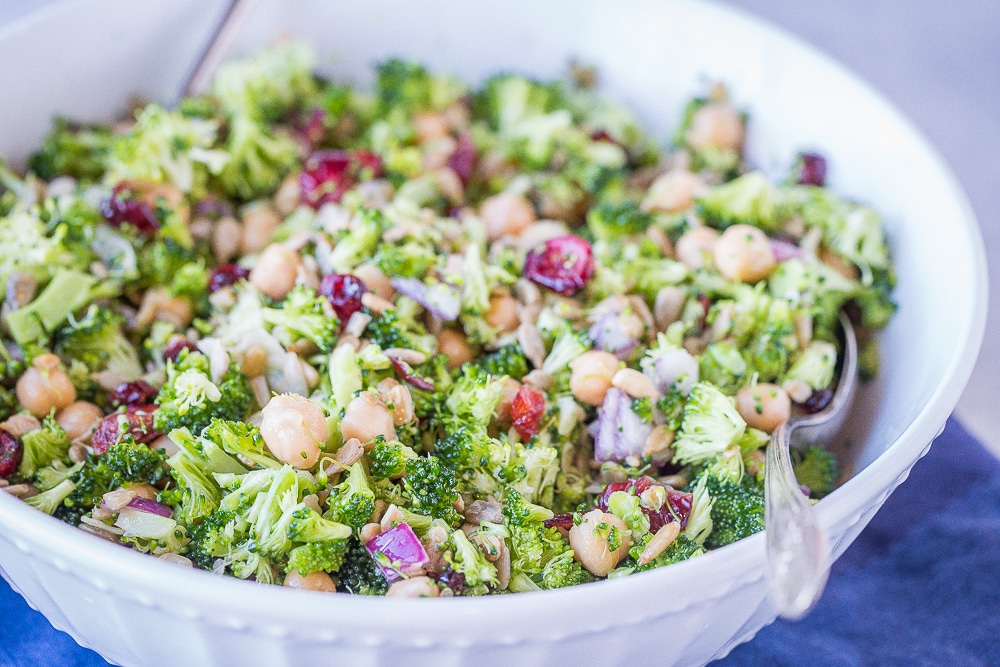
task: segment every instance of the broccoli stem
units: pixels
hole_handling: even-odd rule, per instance
[[[6,315],[6,321],[11,334],[16,341],[22,345],[39,340],[67,320],[70,314],[90,302],[92,289],[97,282],[95,277],[87,273],[69,270],[65,270],[56,274],[48,285],[34,301]]]

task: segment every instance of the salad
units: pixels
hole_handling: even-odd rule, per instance
[[[22,175],[0,168],[0,282],[4,287],[0,357],[0,489],[86,532],[161,559],[257,582],[362,595],[441,597],[538,591],[639,573],[705,554],[763,529],[763,464],[770,432],[794,412],[822,410],[836,387],[838,313],[845,309],[857,326],[862,376],[877,372],[876,332],[891,318],[894,276],[879,214],[824,188],[826,161],[804,152],[777,181],[744,162],[745,117],[720,86],[689,103],[667,152],[622,107],[599,96],[593,71],[574,64],[565,79],[546,83],[515,74],[497,74],[477,88],[397,58],[380,64],[371,93],[314,75],[314,52],[304,44],[284,44],[223,66],[207,94],[182,100],[174,110],[148,103],[122,122],[98,126],[59,118]],[[843,471],[821,443],[794,454],[797,479],[812,499],[831,492]]]

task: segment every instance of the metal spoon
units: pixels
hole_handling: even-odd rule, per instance
[[[835,435],[843,423],[857,387],[857,343],[854,330],[847,316],[841,313],[839,317],[844,339],[842,365],[840,376],[833,398],[824,409],[814,414],[793,417],[774,430],[767,448],[765,470],[765,525],[767,540],[767,575],[771,597],[781,617],[790,620],[799,620],[814,606],[825,586],[829,572],[829,554],[825,534],[819,526],[811,503],[801,490],[795,478],[789,453],[794,434],[796,442],[823,442]]]
[[[237,35],[257,4],[259,0],[231,0],[221,21],[214,31],[210,40],[193,66],[182,90],[183,96],[198,95],[206,91],[217,68],[221,63],[235,40]]]

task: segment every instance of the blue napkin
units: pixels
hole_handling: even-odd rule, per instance
[[[776,622],[712,667],[773,666],[833,667],[867,665],[1000,665],[1000,462],[992,456],[953,419],[939,439],[853,545],[835,565],[826,592],[813,612],[799,623]],[[33,611],[0,580],[0,664],[4,667],[91,667],[108,665],[97,654],[76,645],[68,636],[54,630],[41,615]]]

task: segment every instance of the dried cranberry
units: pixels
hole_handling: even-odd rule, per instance
[[[613,137],[605,130],[601,129],[591,132],[590,138],[594,141],[601,141],[611,143],[617,143]]]
[[[821,411],[827,407],[832,400],[834,393],[833,388],[826,388],[819,390],[815,390],[804,402],[799,405],[808,413],[816,413]]]
[[[524,267],[525,275],[534,282],[566,296],[573,295],[584,287],[593,275],[594,265],[591,246],[587,241],[577,236],[567,235],[548,240],[542,250],[532,250],[527,256]]]
[[[210,292],[215,292],[222,288],[230,286],[241,280],[245,280],[249,275],[250,271],[244,267],[234,264],[224,264],[214,268],[210,276],[208,287]]]
[[[118,229],[124,224],[128,224],[134,227],[142,234],[148,237],[154,237],[159,228],[160,224],[149,204],[137,198],[132,190],[123,184],[119,184],[114,188],[110,197],[101,201],[100,208],[102,215],[109,225]]]
[[[120,441],[128,433],[137,443],[148,443],[154,440],[162,434],[153,427],[154,413],[158,406],[152,405],[130,407],[126,409],[125,413],[114,413],[105,417],[94,432],[91,439],[91,444],[95,453],[102,454],[112,445]],[[126,432],[121,432],[120,420],[124,414]]]
[[[545,527],[549,528],[554,527],[566,530],[568,530],[572,528],[574,524],[572,513],[561,513],[555,515],[551,518],[544,521]]]
[[[454,171],[461,181],[464,186],[468,186],[472,176],[476,162],[477,156],[476,148],[470,133],[466,132],[458,135],[456,148],[449,157],[447,162],[447,166]]]
[[[437,576],[437,581],[449,588],[457,595],[461,595],[466,590],[467,586],[465,575],[461,572],[457,572],[451,569],[446,569]]]
[[[7,478],[13,475],[19,467],[23,457],[23,446],[21,442],[4,429],[0,429],[0,478]]]
[[[817,153],[803,153],[799,155],[800,171],[798,182],[800,184],[817,186],[821,187],[825,185],[827,166],[825,158]]]
[[[537,434],[546,406],[545,395],[540,391],[527,385],[522,385],[515,397],[511,406],[511,413],[514,428],[523,439],[527,440]]]
[[[366,151],[354,151],[327,150],[313,153],[306,161],[299,179],[302,200],[311,207],[318,208],[327,203],[338,203],[343,195],[359,181],[380,176],[382,171],[381,159],[373,153]]]
[[[351,274],[328,274],[322,279],[319,291],[321,295],[326,296],[341,322],[346,322],[355,312],[362,310],[362,295],[369,291],[366,285],[360,278]]]
[[[151,404],[158,393],[158,390],[143,380],[137,380],[132,382],[123,383],[117,386],[111,393],[108,400],[112,407],[118,408],[122,406],[131,407]]]
[[[164,349],[162,355],[164,361],[176,362],[179,357],[182,350],[197,351],[196,345],[188,339],[182,337],[178,337],[171,340]]]
[[[691,511],[693,494],[678,491],[666,485],[667,498],[663,506],[658,511],[643,507],[643,512],[650,518],[650,531],[654,533],[665,524],[675,520],[679,521],[682,529],[685,528]],[[608,484],[604,491],[598,498],[597,507],[603,511],[607,511],[610,496],[617,491],[628,492],[632,489],[637,496],[658,483],[648,477],[631,478],[624,482],[617,482]]]
[[[707,326],[707,321],[711,306],[711,302],[707,294],[699,293],[697,299],[703,310],[701,317],[699,319],[699,329],[704,330]]]

